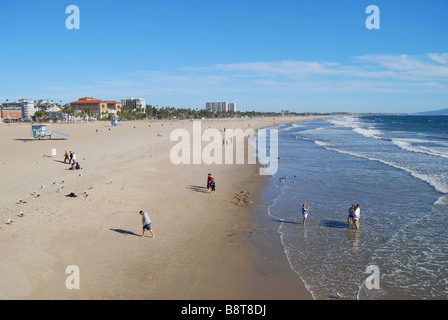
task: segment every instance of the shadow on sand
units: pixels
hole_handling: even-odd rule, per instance
[[[137,236],[139,237],[142,236],[131,231],[120,229],[114,229],[112,228],[109,230],[114,231],[121,234],[128,235]]]
[[[207,189],[205,188],[207,187],[201,186],[190,185],[186,188],[188,188],[193,191],[203,193],[208,193]]]

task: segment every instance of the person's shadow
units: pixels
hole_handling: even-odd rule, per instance
[[[186,188],[188,188],[193,191],[203,193],[208,193],[206,188],[203,186],[190,185]]]
[[[140,237],[141,235],[135,233],[131,231],[120,229],[114,229],[112,228],[109,230],[114,231],[121,234],[127,235],[131,235]]]

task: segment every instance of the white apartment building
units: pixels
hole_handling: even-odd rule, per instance
[[[220,102],[206,102],[206,110],[215,111],[220,111],[227,112],[231,111],[232,112],[236,112],[236,103]]]
[[[46,110],[48,112],[59,112],[61,111],[59,106],[56,103],[47,101],[42,99],[40,100],[38,100],[38,104],[45,105],[47,107]],[[36,106],[36,110],[37,112],[37,108]]]
[[[20,107],[22,111],[22,119],[25,120],[31,120],[34,115],[36,111],[38,111],[34,102],[34,101],[26,99],[19,99],[19,101],[17,102],[10,102],[7,104],[11,107]]]
[[[127,106],[131,107],[135,109],[140,108],[146,109],[146,103],[144,99],[136,99],[133,97],[132,97],[128,99],[121,99],[122,107]]]

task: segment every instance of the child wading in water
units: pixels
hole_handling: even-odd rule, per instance
[[[306,203],[303,203],[302,207],[303,223],[305,225],[308,214],[309,206],[307,208]]]

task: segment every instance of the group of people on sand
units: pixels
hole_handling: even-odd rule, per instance
[[[65,161],[69,160],[67,162],[72,165],[70,166],[69,170],[80,170],[81,168],[79,162],[76,161],[76,155],[74,152],[65,150],[64,159],[64,163],[68,163]]]
[[[359,230],[360,209],[360,208],[359,204],[356,205],[353,205],[349,208],[348,215],[347,223],[350,224],[350,221],[353,220],[353,225],[355,226],[356,230]],[[308,217],[309,210],[309,206],[305,205],[307,204],[303,202],[302,207],[303,225],[305,225],[307,217]]]

